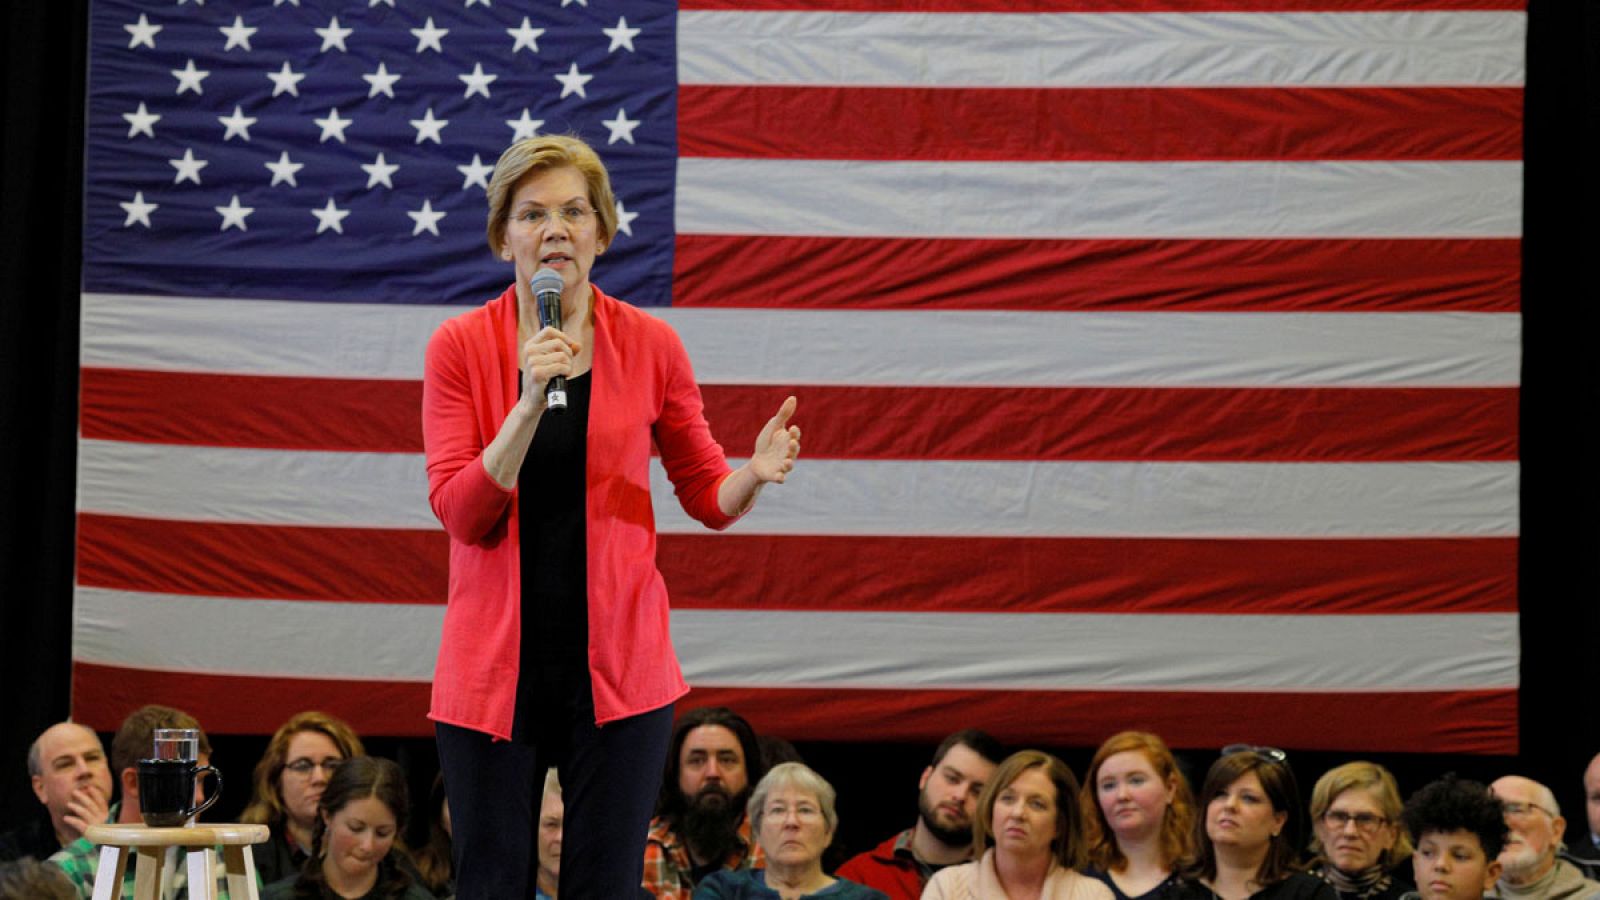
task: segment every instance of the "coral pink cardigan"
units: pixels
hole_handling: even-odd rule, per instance
[[[688,692],[670,642],[668,596],[658,568],[648,473],[653,438],[683,509],[710,528],[726,528],[734,519],[721,512],[716,495],[730,469],[703,416],[703,403],[681,340],[665,322],[595,290],[591,398],[586,447],[588,655],[597,725],[660,708]],[[519,491],[502,489],[486,472],[481,457],[517,399],[517,299],[514,286],[484,306],[446,321],[431,338],[426,355],[422,417],[430,502],[450,538],[448,602],[432,690],[431,719],[510,739],[514,713],[521,629]]]

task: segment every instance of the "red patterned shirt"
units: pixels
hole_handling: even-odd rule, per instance
[[[694,866],[686,846],[666,820],[658,817],[651,822],[645,849],[643,887],[659,900],[689,900],[695,886],[693,872]],[[728,870],[765,868],[764,852],[751,838],[749,822],[746,818],[741,822],[738,832],[742,847],[730,853],[721,867]]]

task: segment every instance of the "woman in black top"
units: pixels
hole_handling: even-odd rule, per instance
[[[1413,887],[1402,866],[1413,850],[1399,820],[1402,804],[1395,779],[1386,768],[1371,762],[1357,761],[1338,766],[1324,774],[1314,786],[1311,799],[1312,837],[1310,847],[1313,857],[1311,872],[1326,881],[1339,895],[1340,900],[1396,900]]]

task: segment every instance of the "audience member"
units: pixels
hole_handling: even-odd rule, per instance
[[[268,842],[251,846],[257,871],[266,884],[298,873],[309,854],[320,798],[339,762],[364,754],[360,739],[347,723],[322,712],[308,711],[294,715],[276,730],[254,771],[252,800],[240,816],[241,822],[268,825],[272,833]]]
[[[268,885],[262,892],[262,900],[334,900],[353,897],[362,900],[433,900],[432,895],[408,874],[401,862],[405,850],[396,843],[409,811],[405,775],[397,764],[387,759],[362,756],[344,760],[336,769],[322,792],[313,833],[312,852],[299,873]]]
[[[923,895],[924,900],[1017,900],[1036,897],[1042,900],[1113,900],[1105,884],[1076,872],[1086,859],[1078,801],[1079,786],[1068,767],[1056,757],[1033,749],[1012,754],[995,769],[979,798],[972,828],[975,861],[943,868],[930,879]]]
[[[1177,870],[1192,860],[1195,807],[1192,792],[1171,751],[1156,734],[1126,730],[1107,739],[1092,758],[1078,799],[1084,823],[1088,875],[1105,883],[1117,900],[1161,900],[1178,887]]]
[[[1418,891],[1404,895],[1403,900],[1480,900],[1494,885],[1500,873],[1499,856],[1508,833],[1499,801],[1481,783],[1459,780],[1452,773],[1414,793],[1403,808],[1402,821],[1416,844],[1411,862]]]
[[[686,712],[674,727],[655,819],[651,822],[645,847],[643,887],[657,899],[685,900],[698,882],[717,870],[763,868],[764,855],[752,836],[745,809],[752,781],[762,777],[760,747],[754,731],[745,719],[725,707],[705,707]]]
[[[79,838],[86,826],[108,820],[112,791],[112,780],[100,738],[85,726],[70,722],[62,722],[48,728],[35,739],[28,752],[27,765],[33,790],[44,810],[30,811],[29,819],[0,836],[0,861],[24,858],[43,860]]]
[[[193,717],[180,710],[160,705],[147,705],[132,712],[122,723],[112,741],[111,766],[121,790],[121,799],[110,807],[109,821],[121,824],[142,824],[137,762],[152,755],[154,734],[157,729],[196,729],[199,733],[197,757],[200,765],[209,765],[212,747],[204,731]],[[88,900],[92,897],[100,859],[99,848],[85,837],[80,837],[50,857],[49,861],[61,869],[76,889],[76,896]],[[187,897],[187,851],[182,848],[168,848],[166,869],[173,875],[163,894],[168,900]],[[128,900],[135,896],[136,866],[129,865],[124,874],[120,896]],[[224,872],[219,868],[216,889],[218,900],[229,898]],[[199,782],[196,787],[196,803],[202,799],[205,785]]]
[[[1501,800],[1509,833],[1505,846],[1499,855],[1501,871],[1497,884],[1488,895],[1506,900],[1586,900],[1600,896],[1600,883],[1585,878],[1577,867],[1557,857],[1566,825],[1553,794],[1546,786],[1525,777],[1512,775],[1497,779],[1490,786],[1492,792]]]
[[[1298,848],[1302,846],[1302,809],[1297,783],[1282,750],[1237,745],[1224,749],[1224,754],[1208,771],[1200,796],[1204,811],[1203,822],[1196,832],[1196,862],[1184,870],[1185,879],[1177,895],[1190,900],[1338,900],[1334,890],[1320,879],[1297,870]]]
[[[1310,810],[1313,828],[1310,848],[1313,855],[1312,873],[1327,882],[1339,895],[1340,900],[1396,900],[1413,887],[1403,872],[1398,870],[1413,850],[1399,819],[1402,806],[1396,781],[1389,771],[1376,763],[1357,761],[1338,766],[1324,774],[1313,787]]]
[[[937,747],[930,764],[923,771],[918,782],[918,818],[912,827],[885,839],[881,844],[848,860],[837,872],[842,877],[879,890],[894,900],[918,900],[932,874],[947,866],[972,860],[972,821],[982,789],[1004,753],[996,740],[978,729],[968,729],[951,734]]]
[[[1584,773],[1582,782],[1584,791],[1587,825],[1587,832],[1575,837],[1561,854],[1561,858],[1578,867],[1588,879],[1600,879],[1600,754],[1596,754],[1590,761]]]
[[[30,857],[0,863],[0,900],[76,900],[77,894],[68,878],[56,867]]]
[[[452,835],[450,814],[442,772],[438,772],[434,778],[429,795],[429,832],[425,844],[412,855],[417,875],[422,885],[439,898],[451,898],[454,894],[454,880],[452,876]]]
[[[822,857],[837,830],[836,795],[831,785],[814,771],[799,762],[785,762],[771,769],[754,788],[747,805],[747,818],[766,859],[766,869],[723,870],[713,873],[694,889],[695,900],[779,900],[783,898],[825,898],[829,900],[888,900],[883,893],[843,878],[829,877],[823,870]]]
[[[558,896],[560,865],[564,820],[564,803],[557,768],[547,770],[541,802],[537,835],[537,854],[538,870],[536,874],[535,900],[555,900]]]

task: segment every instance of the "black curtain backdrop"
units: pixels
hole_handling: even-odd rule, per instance
[[[1530,3],[1526,113],[1521,470],[1522,748],[1517,758],[1383,754],[1407,792],[1446,769],[1486,780],[1516,770],[1554,787],[1576,835],[1583,825],[1580,771],[1600,745],[1594,699],[1600,687],[1595,664],[1600,626],[1600,530],[1596,525],[1596,368],[1593,358],[1593,309],[1600,297],[1586,267],[1600,249],[1593,178],[1600,83],[1600,5],[1590,0],[1534,0]],[[0,632],[0,829],[37,810],[25,773],[25,753],[34,735],[67,715],[69,698],[79,288],[87,1],[5,4],[0,46],[6,79],[0,91],[0,268]],[[930,747],[832,742],[800,744],[801,754],[839,787],[842,847],[859,850],[912,821],[916,781]],[[227,820],[247,799],[248,772],[266,743],[263,735],[216,736],[217,760],[232,785],[212,819]],[[428,740],[373,737],[370,750],[398,759],[412,770],[414,796],[425,797],[436,763]],[[1298,752],[1293,759],[1305,786],[1344,755]],[[1080,772],[1093,748],[1054,748]],[[1187,759],[1197,777],[1213,757],[1197,748]],[[1219,722],[1218,743],[1236,738]]]

